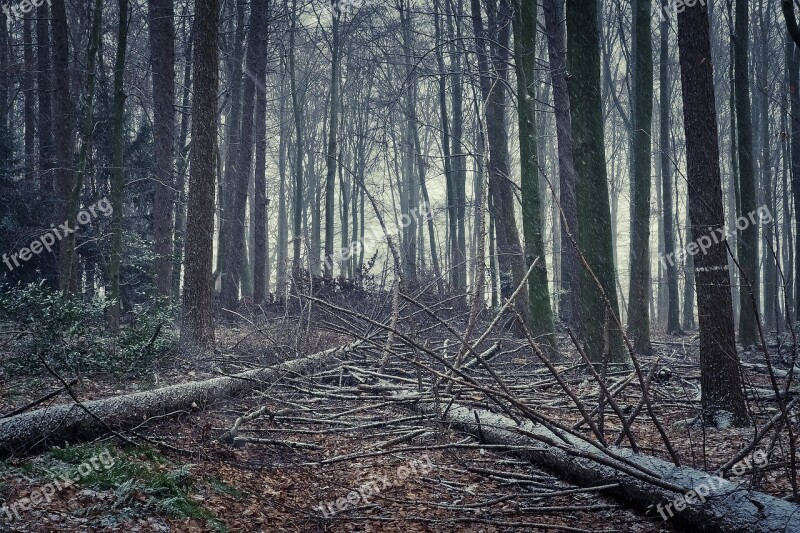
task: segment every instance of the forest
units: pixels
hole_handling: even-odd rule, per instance
[[[681,532],[800,533],[800,24],[800,0],[0,0],[0,531],[249,532]]]

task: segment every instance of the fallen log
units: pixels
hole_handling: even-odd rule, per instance
[[[529,448],[525,450],[515,449],[516,454],[580,486],[617,485],[608,489],[607,493],[692,531],[751,533],[800,533],[800,506],[757,491],[748,490],[732,482],[693,468],[681,467],[651,456],[634,453],[628,449],[614,446],[609,448],[614,454],[625,459],[629,465],[603,454],[585,440],[567,434],[557,435],[543,426],[528,422],[518,425],[510,418],[484,409],[471,408],[454,403],[446,407],[444,403],[437,406],[433,399],[421,399],[417,393],[408,392],[393,395],[398,401],[407,396],[406,404],[421,414],[438,414],[436,409],[446,409],[443,420],[480,438],[487,443]],[[630,463],[657,475],[663,483],[654,484],[631,472]],[[678,491],[666,487],[683,489]]]
[[[175,414],[207,404],[223,397],[240,395],[267,383],[271,383],[288,374],[301,374],[319,369],[331,362],[338,356],[352,352],[362,342],[359,341],[270,367],[257,369],[229,376],[213,378],[208,380],[174,385],[158,389],[98,400],[54,406],[18,415],[0,420],[0,457],[29,453],[51,445],[83,442],[105,434],[112,430],[123,429],[135,426],[152,417]]]

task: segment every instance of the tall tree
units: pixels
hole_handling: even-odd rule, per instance
[[[187,226],[193,230],[187,233],[185,252],[185,279],[183,303],[183,321],[181,331],[181,342],[186,346],[210,347],[214,344],[212,284],[212,264],[215,186],[215,140],[217,132],[217,100],[219,59],[218,55],[219,9],[219,0],[205,0],[196,4],[194,40],[192,120],[191,135],[193,145],[191,151],[187,219]]]
[[[724,223],[713,71],[710,46],[708,11],[701,5],[678,13],[678,33],[687,156],[687,168],[692,237],[697,242],[722,230]],[[746,422],[746,411],[735,340],[730,284],[726,256],[726,244],[721,241],[711,243],[706,252],[694,257],[700,336],[701,398],[704,420],[713,423],[721,411],[732,413],[735,424]]]
[[[576,193],[578,213],[578,243],[591,272],[587,268],[581,269],[580,282],[582,331],[589,357],[595,364],[604,361],[604,339],[607,327],[611,362],[627,362],[627,357],[622,348],[621,331],[613,315],[620,317],[616,288],[616,276],[612,246],[611,221],[604,141],[604,128],[601,103],[600,74],[600,48],[597,10],[598,0],[566,0],[567,35],[567,67],[570,74],[570,107],[576,175]]]
[[[749,2],[745,0],[736,0],[735,12],[734,63],[736,81],[735,92],[739,174],[739,187],[740,217],[745,217],[756,211],[756,186],[753,156],[753,136],[749,76]],[[740,304],[739,327],[739,342],[745,346],[754,345],[758,340],[757,317],[758,309],[754,305],[759,299],[758,254],[758,223],[748,223],[745,228],[740,230],[737,242],[738,262],[741,269],[739,289]]]
[[[510,0],[491,0],[487,2],[487,25],[484,29],[480,0],[472,0],[471,8],[480,76],[481,95],[485,103],[486,129],[489,142],[489,178],[490,212],[493,219],[502,297],[509,298],[516,287],[521,284],[526,270],[522,248],[516,223],[508,147],[508,131],[505,114],[508,76],[511,23],[513,12]],[[529,308],[526,294],[523,290],[517,297],[514,305],[528,323]]]
[[[795,49],[792,54],[787,50],[787,65],[789,82],[791,127],[790,142],[791,164],[791,187],[795,219],[794,250],[794,274],[795,286],[794,297],[795,309],[800,305],[800,72],[799,74],[800,64],[799,50]],[[800,33],[794,11],[792,0],[783,0],[782,7],[788,31],[797,48],[800,49]],[[792,319],[797,320],[796,315]]]
[[[52,0],[52,22],[53,51],[52,55],[53,75],[53,106],[54,124],[53,133],[55,148],[55,177],[57,195],[59,199],[56,211],[59,220],[67,220],[69,198],[72,194],[74,178],[73,163],[73,128],[69,60],[69,33],[64,0]],[[69,292],[74,286],[72,282],[72,262],[75,258],[69,249],[69,239],[61,239],[59,249],[60,271],[60,287],[63,292]]]
[[[520,0],[514,0],[515,13],[513,23],[518,91],[518,105],[519,137],[521,157],[521,185],[523,226],[525,242],[525,259],[529,266],[536,263],[528,279],[528,292],[530,309],[529,326],[532,334],[555,349],[555,342],[546,264],[546,251],[544,245],[542,214],[542,202],[539,184],[535,106],[536,95],[535,90],[537,4]]]
[[[52,102],[52,91],[51,52],[49,23],[50,15],[48,3],[43,3],[37,10],[36,27],[37,92],[38,114],[37,127],[39,143],[39,165],[40,189],[45,200],[52,201],[54,186],[52,171],[53,163]]]
[[[240,273],[241,260],[245,244],[245,215],[248,193],[248,182],[253,166],[254,140],[253,136],[254,124],[254,108],[249,104],[241,108],[239,120],[241,129],[238,136],[239,144],[235,150],[239,157],[225,189],[230,191],[225,208],[221,237],[226,241],[225,249],[227,256],[223,261],[225,268],[222,283],[221,301],[230,309],[236,308],[239,296],[239,281],[244,278],[244,273]],[[255,98],[255,79],[259,61],[264,52],[261,47],[262,39],[261,33],[265,27],[266,0],[254,0],[251,5],[244,78],[241,96],[242,102],[253,102]]]
[[[336,2],[332,11],[331,48],[331,77],[329,99],[328,135],[326,153],[325,211],[325,246],[324,277],[329,280],[333,278],[334,248],[335,192],[338,148],[339,108],[340,104],[339,89],[339,84],[341,57],[340,43],[341,21],[343,15],[341,2]]]
[[[124,151],[125,145],[124,116],[126,97],[123,84],[125,71],[128,31],[128,0],[119,0],[119,17],[117,50],[114,66],[112,135],[111,201],[113,208],[111,224],[111,246],[109,268],[110,295],[114,302],[110,310],[110,324],[112,328],[118,328],[121,305],[120,274],[122,258],[123,198],[124,180]],[[98,9],[102,6],[98,0]]]
[[[759,0],[760,55],[757,83],[760,97],[760,115],[761,173],[761,182],[760,189],[764,194],[764,202],[772,213],[777,213],[773,199],[773,180],[771,169],[771,161],[769,127],[770,108],[769,99],[768,71],[770,66],[769,41],[770,25],[767,19],[769,15],[765,13],[764,0]],[[764,299],[763,310],[766,328],[775,328],[777,324],[778,307],[777,280],[777,268],[775,260],[777,252],[774,246],[774,229],[777,223],[777,216],[774,221],[765,222],[763,235],[764,249],[763,259],[764,279]]]
[[[232,300],[238,299],[238,290],[241,255],[240,251],[229,251],[230,222],[229,218],[236,215],[231,206],[236,187],[230,186],[236,182],[240,161],[242,100],[243,60],[246,35],[245,0],[233,0],[236,10],[236,27],[232,49],[226,57],[227,75],[229,82],[229,112],[226,118],[225,145],[226,149],[224,169],[218,180],[219,195],[218,199],[220,211],[217,265],[221,279],[222,301],[228,307],[234,307]]]
[[[289,58],[289,67],[290,87],[296,134],[295,143],[294,174],[293,229],[292,241],[293,245],[293,276],[296,283],[300,282],[301,266],[301,230],[303,206],[303,180],[304,134],[303,113],[300,103],[296,77],[296,64],[295,66],[297,20],[299,16],[297,12],[297,0],[293,0],[290,33]],[[317,256],[313,262],[319,261]]]
[[[36,98],[34,79],[34,60],[32,26],[32,13],[25,13],[23,21],[23,60],[22,87],[24,100],[23,109],[24,133],[24,172],[26,183],[32,184],[35,178],[35,126],[36,118],[35,114]]]
[[[174,154],[175,116],[174,103],[175,81],[175,51],[174,0],[148,0],[149,39],[151,50],[152,83],[154,111],[153,115],[154,167],[153,172],[155,183],[153,207],[154,261],[154,283],[156,294],[162,297],[170,297],[172,289],[174,209],[175,204],[174,183]]]
[[[633,125],[633,151],[632,208],[629,299],[628,304],[628,325],[634,348],[638,353],[649,354],[652,349],[650,342],[649,292],[650,284],[650,223],[651,165],[653,70],[651,35],[651,0],[633,0],[634,23],[633,106],[632,115]]]
[[[675,242],[673,204],[673,169],[669,154],[670,144],[670,106],[669,51],[669,18],[665,16],[661,18],[660,29],[660,55],[659,76],[660,132],[659,130],[660,160],[664,238],[664,258],[674,258]],[[674,334],[681,332],[679,316],[679,294],[677,268],[674,260],[665,261],[668,297],[667,322],[667,333]],[[661,0],[661,7],[662,13],[666,13],[669,5],[669,0]]]
[[[256,30],[258,44],[257,61],[253,75],[257,90],[254,114],[255,170],[254,175],[254,196],[252,204],[252,219],[254,226],[254,263],[253,267],[254,301],[259,304],[264,302],[269,291],[269,259],[267,221],[267,212],[268,200],[266,196],[266,151],[267,147],[266,124],[267,102],[266,88],[268,59],[267,54],[268,25],[269,21],[269,0],[262,0],[254,3],[254,8],[264,10],[261,19],[261,24]]]
[[[553,93],[554,110],[557,132],[559,175],[559,201],[561,241],[561,296],[559,304],[560,319],[566,324],[576,330],[580,327],[580,304],[579,277],[580,267],[578,254],[569,236],[577,236],[578,228],[578,217],[575,193],[576,183],[571,126],[569,92],[566,79],[564,10],[564,0],[544,0],[543,7],[547,37],[549,62]]]

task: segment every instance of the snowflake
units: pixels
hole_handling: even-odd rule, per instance
[[[331,6],[334,16],[339,17],[348,14],[353,14],[364,5],[365,0],[331,0]]]

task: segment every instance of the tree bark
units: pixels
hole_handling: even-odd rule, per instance
[[[601,103],[599,33],[597,11],[597,0],[566,0],[568,42],[567,53],[567,65],[570,75],[570,106],[576,177],[576,192],[578,215],[578,244],[594,276],[585,267],[581,270],[580,281],[582,332],[590,360],[595,363],[603,362],[605,329],[607,323],[611,350],[609,361],[615,363],[627,362],[627,355],[622,348],[621,332],[614,318],[605,319],[612,313],[620,317],[617,299],[615,266],[612,245],[612,230],[604,141],[604,128]]]
[[[633,4],[634,16],[634,29],[633,104],[632,117],[634,129],[632,142],[633,154],[633,187],[631,233],[630,278],[628,308],[628,326],[635,352],[649,355],[653,349],[650,343],[649,289],[651,284],[650,265],[650,220],[652,115],[653,81],[653,64],[651,38],[651,0],[635,0]]]
[[[261,7],[264,11],[261,22],[261,27],[257,28],[257,38],[259,42],[259,48],[254,76],[257,91],[256,96],[254,122],[255,161],[254,184],[254,196],[252,204],[252,222],[254,226],[254,262],[253,269],[254,301],[257,305],[264,303],[269,292],[269,255],[267,221],[267,210],[269,201],[266,195],[266,159],[267,139],[266,130],[267,102],[266,87],[267,75],[268,25],[270,21],[269,13],[270,5],[269,0],[261,0]]]
[[[662,188],[662,199],[664,238],[664,261],[660,262],[665,266],[667,282],[668,299],[667,320],[667,334],[676,334],[681,332],[679,316],[680,312],[677,267],[675,263],[675,240],[673,207],[674,203],[673,184],[673,167],[669,157],[670,141],[670,108],[669,49],[669,22],[666,16],[661,19],[660,30],[660,55],[659,78],[660,128],[659,136],[660,152],[660,164]],[[669,7],[669,0],[661,0],[661,9],[664,14]]]
[[[148,0],[149,37],[151,54],[153,104],[154,180],[155,189],[153,205],[154,263],[154,285],[156,296],[170,298],[172,291],[174,211],[175,207],[174,180],[175,115],[174,104],[175,82],[175,51],[174,0]]]
[[[445,410],[444,419],[456,428],[473,434],[486,443],[514,446],[528,450],[515,452],[520,456],[580,486],[591,487],[611,485],[606,492],[625,502],[654,513],[661,513],[663,518],[691,530],[726,533],[800,533],[800,521],[795,520],[799,509],[796,505],[756,491],[744,490],[731,482],[690,467],[677,467],[673,464],[651,456],[635,453],[626,448],[611,446],[610,451],[644,469],[658,474],[661,484],[654,484],[642,479],[642,472],[604,454],[584,440],[564,433],[555,434],[543,426],[525,422],[521,425],[508,417],[482,409],[475,409],[454,402]],[[439,405],[432,401],[420,401],[417,394],[401,393],[393,396],[395,400],[405,400],[414,411],[435,416],[441,416]],[[668,506],[671,501],[690,502],[681,512],[674,512]],[[697,497],[699,487],[708,488],[707,501],[701,502]]]
[[[578,217],[575,192],[576,185],[569,97],[566,76],[564,25],[562,21],[564,13],[564,0],[544,0],[543,7],[547,37],[549,62],[553,94],[554,110],[557,132],[559,175],[559,190],[561,246],[561,295],[559,305],[560,318],[568,326],[577,331],[580,327],[580,296],[579,283],[580,263],[577,251],[573,245],[570,236],[576,238],[578,234]]]
[[[212,309],[213,305],[212,264],[215,184],[216,167],[215,163],[217,126],[217,102],[219,59],[218,55],[219,11],[219,0],[205,0],[196,4],[194,36],[193,89],[191,138],[193,145],[191,151],[187,219],[187,226],[193,230],[187,233],[181,342],[184,346],[212,347],[214,342],[214,335]]]
[[[535,105],[536,31],[538,6],[534,3],[514,0],[514,12],[513,27],[516,61],[520,155],[521,161],[521,184],[523,227],[525,242],[525,260],[528,268],[535,263],[533,271],[528,278],[528,296],[530,308],[528,326],[533,336],[552,348],[556,347],[546,263],[546,251],[544,245],[543,210],[539,180]]]
[[[701,400],[704,420],[714,424],[716,416],[723,411],[730,413],[735,424],[745,424],[747,416],[735,340],[729,277],[726,256],[726,243],[713,238],[724,231],[724,224],[715,101],[710,46],[708,13],[705,7],[698,6],[678,14],[678,30],[684,111],[684,125],[687,148],[687,171],[693,242],[716,241],[709,243],[706,253],[694,255],[700,334]]]
[[[195,409],[201,405],[209,405],[216,399],[244,394],[263,384],[269,384],[289,374],[301,374],[316,370],[334,361],[337,356],[347,354],[360,344],[358,342],[320,352],[270,367],[252,370],[234,375],[175,385],[153,390],[99,400],[87,401],[82,404],[92,415],[76,404],[53,406],[0,420],[0,456],[5,457],[31,452],[49,445],[76,444],[108,433],[110,428],[123,429],[137,425],[149,418]],[[202,18],[197,30],[202,33]],[[203,50],[203,46],[197,46],[198,51]],[[206,0],[215,4],[217,0]]]

